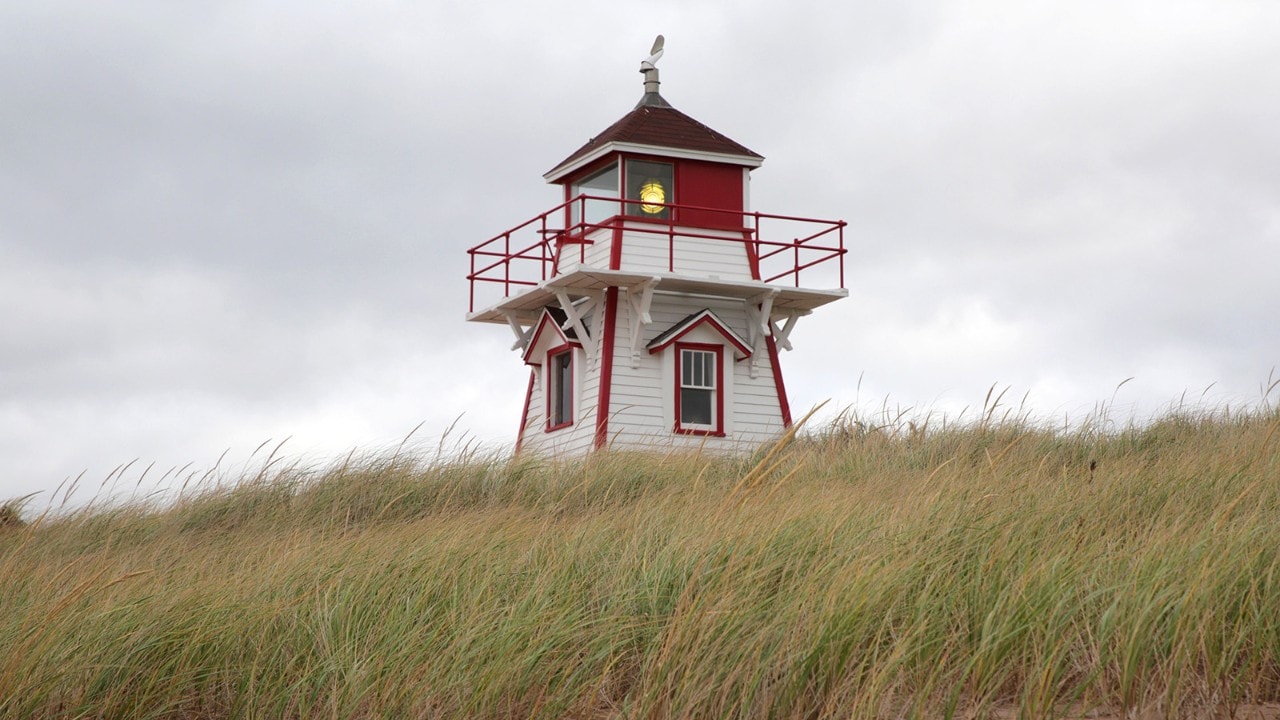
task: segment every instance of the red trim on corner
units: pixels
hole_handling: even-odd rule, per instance
[[[752,280],[760,280],[761,276],[759,266],[759,258],[753,230],[744,230],[744,245]]]
[[[608,423],[609,419],[615,337],[615,330],[617,319],[619,288],[613,285],[605,290],[605,303],[601,343],[599,397],[596,418],[596,430],[593,447],[598,450],[604,448],[608,441]]]
[[[528,416],[536,379],[536,369],[530,368],[530,375],[523,407],[521,417],[522,418],[515,445],[515,453],[519,455],[523,443],[524,435],[528,425]]]
[[[611,220],[614,224],[610,249],[610,269],[615,271],[620,269],[622,256],[623,232],[623,220],[622,216],[616,216]]]
[[[782,373],[779,363],[779,357],[775,341],[771,333],[765,337],[779,403],[784,428],[790,428],[793,422]]]

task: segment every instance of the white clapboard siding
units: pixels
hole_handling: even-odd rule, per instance
[[[622,235],[621,269],[633,272],[674,272],[685,276],[747,279],[751,277],[745,243],[740,232],[715,231],[684,228],[676,228],[674,238],[665,232],[653,233],[627,229]],[[718,236],[714,238],[680,236],[682,232]]]
[[[585,248],[586,259],[584,265],[596,268],[608,269],[611,252],[611,247],[613,231],[609,230],[600,230],[590,235],[593,242]]]
[[[743,300],[699,296],[695,297],[679,294],[672,294],[657,292],[654,297],[650,310],[652,322],[646,330],[644,343],[650,342],[662,332],[689,315],[704,309],[711,309],[728,326],[743,338],[749,337],[746,310]]]
[[[645,345],[689,315],[710,308],[725,325],[744,338],[750,337],[746,307],[742,300],[655,292],[650,308],[651,323],[644,328],[638,360],[633,363],[630,340],[631,308],[623,293],[617,308],[610,400],[609,445],[615,449],[636,448],[704,449],[715,452],[736,452],[750,449],[779,436],[784,431],[771,361],[762,345],[753,378],[750,360],[736,361],[730,348],[725,351],[725,372],[729,375],[721,385],[725,395],[725,438],[674,434],[674,379],[670,349],[651,355]],[[597,341],[595,362],[590,362],[581,351],[575,356],[575,424],[549,433],[545,431],[545,396],[541,372],[536,380],[528,420],[522,434],[522,449],[540,454],[564,457],[584,455],[594,447],[602,366],[598,356],[605,344]],[[722,341],[717,333],[701,328],[694,331],[695,341]],[[586,326],[595,324],[587,317]]]
[[[535,370],[534,377],[525,424],[520,430],[519,443],[521,448],[532,448],[536,442],[536,436],[540,434],[545,424],[545,396],[543,392],[541,373]]]
[[[761,357],[755,378],[750,377],[749,367],[744,363],[739,363],[735,370],[735,407],[737,414],[735,433],[740,439],[757,442],[776,436],[783,430],[780,405],[769,357]]]
[[[653,329],[660,321],[651,324],[642,342],[638,367],[633,367],[629,341],[632,316],[629,302],[619,302],[617,317],[618,341],[615,345],[611,390],[609,427],[611,437],[617,436],[614,444],[621,440],[628,445],[635,436],[670,435],[671,426],[663,418],[662,393],[674,392],[672,388],[662,386],[660,357],[650,354],[643,346],[658,332]],[[650,314],[661,305],[656,297]]]
[[[644,225],[649,230],[636,230],[634,222],[631,227],[624,230],[621,238],[622,248],[620,269],[632,272],[674,273],[695,277],[712,277],[724,279],[749,279],[751,275],[744,239],[741,232],[699,229],[676,227],[672,236],[663,225]],[[555,274],[566,274],[582,267],[609,268],[614,231],[610,228],[601,228],[588,234],[589,245],[568,244],[563,247],[555,267]],[[687,237],[688,234],[715,236],[711,237]]]
[[[629,342],[620,342],[616,344],[611,399],[610,435],[612,447],[642,447],[703,448],[716,451],[737,451],[769,440],[782,432],[782,419],[771,368],[768,357],[760,357],[756,377],[751,378],[747,361],[735,362],[731,351],[726,353],[726,373],[732,373],[732,380],[726,383],[726,437],[720,438],[672,433],[674,385],[669,373],[664,375],[663,362],[669,362],[669,351],[655,355],[642,348],[638,365],[633,368]],[[643,343],[647,344],[661,333],[690,314],[706,308],[712,309],[722,321],[740,335],[746,337],[747,316],[744,304],[739,300],[656,294],[650,309],[652,323],[646,328]],[[625,337],[631,321],[629,304],[620,302],[618,317],[619,338]]]
[[[588,243],[584,244],[573,243],[564,245],[557,260],[554,274],[564,274],[572,272],[581,267],[586,267],[607,269],[609,266],[610,250],[613,228],[599,228],[587,234]]]

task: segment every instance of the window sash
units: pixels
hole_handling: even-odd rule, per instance
[[[710,351],[681,349],[681,388],[693,388],[714,390],[716,386],[716,354]]]
[[[715,423],[715,405],[714,391],[708,389],[694,388],[681,388],[681,411],[680,424],[681,428],[696,427],[700,429],[712,427]]]

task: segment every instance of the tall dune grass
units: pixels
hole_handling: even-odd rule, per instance
[[[261,718],[689,718],[1079,717],[1092,710],[1179,718],[1280,701],[1280,411],[1176,413],[1144,427],[1106,434],[1087,428],[1050,430],[1016,416],[928,427],[921,421],[872,422],[849,416],[748,458],[607,453],[574,462],[474,457],[444,463],[399,455],[346,462],[318,471],[276,466],[229,486],[196,488],[171,505],[122,504],[0,526],[0,717]]]

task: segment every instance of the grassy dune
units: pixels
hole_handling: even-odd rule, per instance
[[[1280,412],[1266,408],[1241,413],[1178,414],[1130,431],[1050,430],[1016,418],[923,429],[906,422],[877,426],[850,417],[747,459],[607,453],[576,463],[472,459],[446,463],[390,456],[310,472],[291,467],[246,478],[232,487],[189,490],[172,506],[122,505],[0,527],[0,717],[259,718],[686,718],[1079,717],[1091,711],[1193,717],[1280,701]]]

